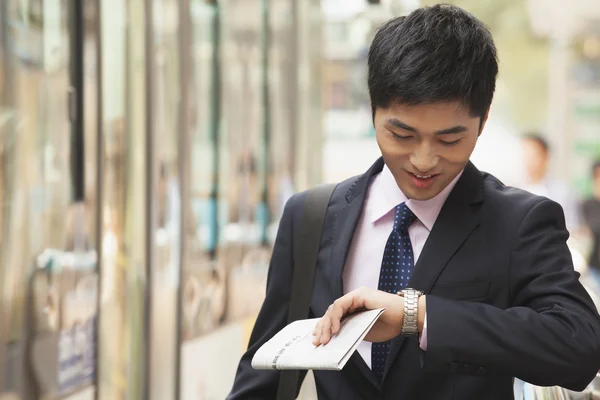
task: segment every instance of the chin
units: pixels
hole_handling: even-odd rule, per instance
[[[420,189],[414,188],[411,185],[407,190],[403,190],[404,194],[411,199],[419,201],[424,201],[429,200],[433,198],[438,195],[442,191],[437,188]]]
[[[431,199],[435,197],[438,193],[418,193],[413,196],[410,197],[411,199],[419,201],[426,201]]]

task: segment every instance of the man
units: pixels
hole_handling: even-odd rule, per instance
[[[577,201],[572,194],[572,192],[566,184],[556,179],[551,179],[548,175],[548,167],[550,155],[550,146],[544,137],[540,133],[531,132],[524,135],[521,140],[525,165],[525,184],[522,188],[537,195],[546,197],[559,203],[563,208],[565,216],[567,228],[572,234],[576,232],[579,227],[578,208]]]
[[[596,281],[597,287],[600,288],[600,159],[592,165],[592,183],[593,191],[592,196],[583,203],[582,212],[585,226],[589,229],[590,236],[592,237],[592,248],[589,260],[589,267]]]
[[[486,122],[495,87],[498,68],[493,37],[480,21],[457,7],[438,4],[386,22],[376,33],[369,54],[369,86],[376,137],[383,156],[365,174],[339,183],[330,201],[324,225],[309,315],[321,318],[314,333],[314,344],[324,346],[339,329],[341,317],[357,309],[387,308],[342,372],[314,371],[319,399],[391,399],[414,400],[458,399],[513,399],[513,376],[538,385],[558,385],[582,391],[600,368],[600,319],[590,298],[578,281],[566,243],[568,235],[560,205],[517,189],[508,188],[491,175],[480,172],[468,161]],[[292,281],[293,226],[301,221],[305,193],[295,195],[286,205],[273,251],[266,297],[254,328],[247,353],[242,357],[229,399],[275,399],[279,374],[275,371],[254,371],[250,362],[257,349],[285,326]]]

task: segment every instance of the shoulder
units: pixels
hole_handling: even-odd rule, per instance
[[[328,204],[327,214],[330,216],[334,215],[348,204],[347,200],[358,182],[361,176],[358,175],[337,183],[333,183],[335,187]],[[318,186],[316,186],[296,193],[289,198],[284,207],[283,218],[288,218],[296,222],[303,218],[304,211],[304,207],[307,197],[310,192],[315,190]]]
[[[532,208],[539,203],[548,200],[546,197],[533,194],[525,190],[514,187],[507,186],[493,175],[482,171],[482,174],[484,197],[485,202],[490,202],[494,205],[500,208],[507,208],[520,210],[522,209],[527,210]]]
[[[339,202],[344,199],[351,193],[353,188],[358,182],[361,176],[358,175],[336,183],[331,183],[336,186],[332,195],[330,203],[332,205]],[[296,208],[301,207],[304,203],[307,197],[308,193],[316,189],[316,186],[297,193],[296,193],[290,198],[288,202],[291,208]]]
[[[556,220],[559,225],[564,225],[564,214],[562,208],[558,203],[543,196],[535,195],[525,190],[504,185],[499,179],[488,173],[482,172],[485,212],[497,219],[519,226],[529,217],[533,215],[543,218]]]

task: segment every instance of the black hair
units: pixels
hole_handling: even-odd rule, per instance
[[[428,7],[419,8],[408,15],[394,18],[383,24],[377,31],[370,47],[368,59],[368,82],[373,118],[377,107],[387,107],[393,102],[409,105],[415,105],[440,102],[459,101],[470,110],[471,115],[484,118],[492,102],[498,71],[497,51],[490,31],[480,20],[459,7],[443,4]]]
[[[522,135],[522,139],[532,141],[536,143],[547,153],[550,151],[550,146],[548,142],[544,137],[543,135],[537,132],[528,132]]]

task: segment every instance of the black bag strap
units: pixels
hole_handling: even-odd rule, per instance
[[[308,318],[318,254],[320,246],[323,225],[330,198],[337,184],[322,184],[308,191],[303,210],[302,219],[298,228],[293,231],[293,280],[288,315],[288,324],[297,320]],[[299,371],[291,370],[281,371],[277,400],[295,400],[299,375]]]

